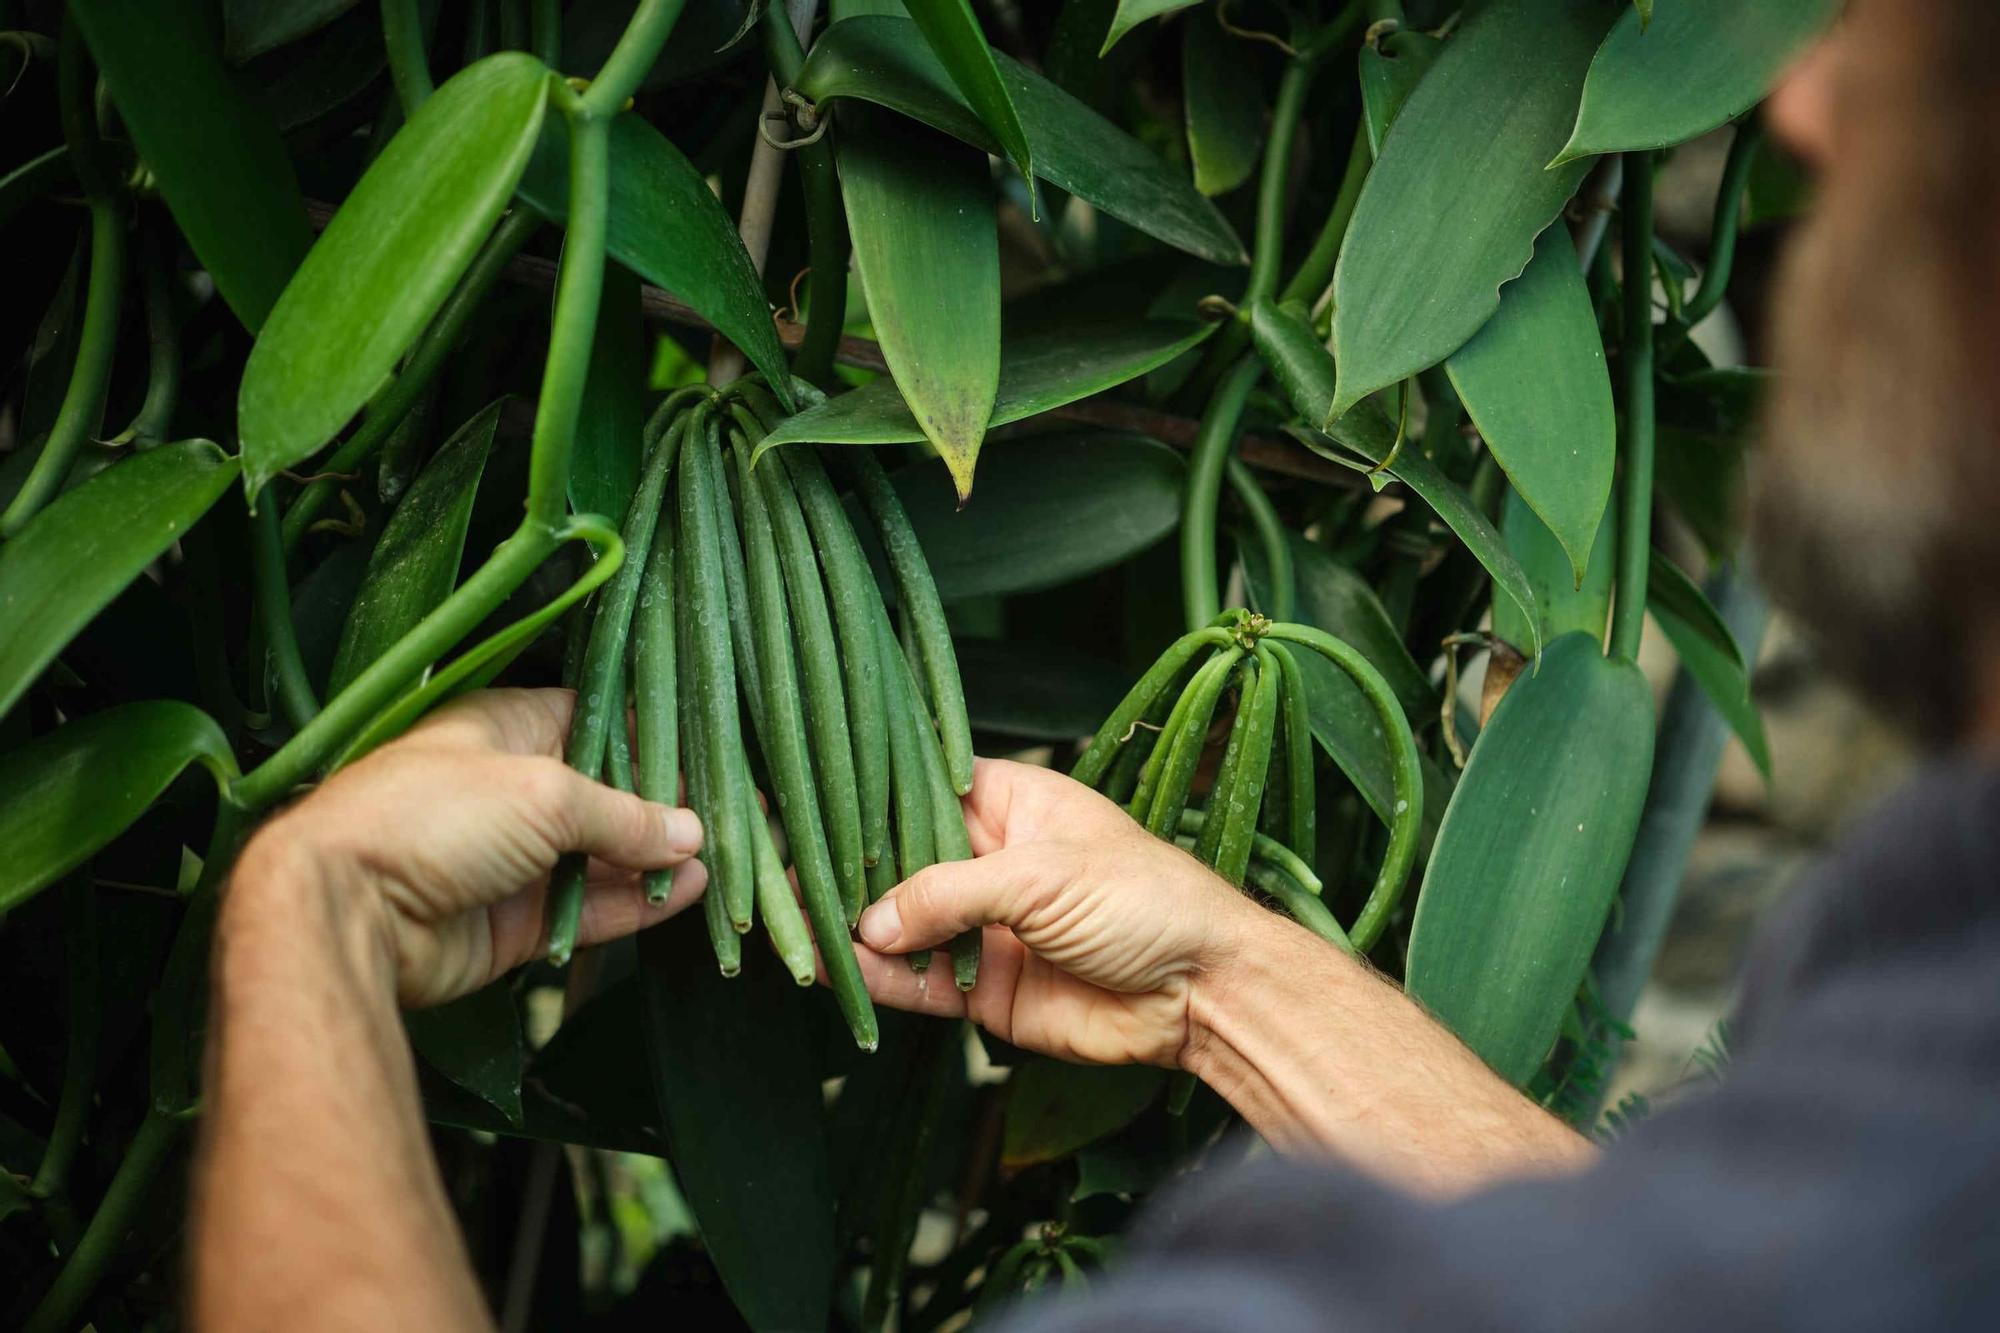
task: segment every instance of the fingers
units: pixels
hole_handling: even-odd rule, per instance
[[[931,866],[893,889],[861,915],[857,931],[865,944],[879,952],[900,954],[941,945],[968,928],[996,923],[1018,928],[1062,886],[1063,870],[1060,859],[1031,844],[968,860]]]
[[[560,850],[582,852],[616,865],[637,869],[653,869],[682,863],[701,849],[703,832],[699,818],[689,809],[661,805],[598,783],[554,759],[536,760],[525,790],[533,814],[544,820],[550,839]]]
[[[579,945],[599,945],[645,929],[680,913],[701,898],[709,882],[705,865],[699,861],[684,861],[674,870],[670,895],[663,903],[651,903],[646,896],[641,877],[629,875],[613,883],[594,885],[587,891],[578,932]]]

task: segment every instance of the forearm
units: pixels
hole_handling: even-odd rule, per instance
[[[490,1326],[431,1155],[411,1057],[397,1013],[393,954],[374,901],[362,887],[330,883],[320,871],[265,840],[250,847],[233,880],[221,915],[213,987],[211,1054],[203,1144],[196,1175],[195,1324],[207,1328],[371,1328],[482,1329]]]
[[[1511,1176],[1579,1169],[1595,1156],[1589,1143],[1491,1072],[1474,1054],[1384,978],[1288,922],[1259,912],[1260,921],[1245,924],[1227,959],[1198,982],[1190,995],[1190,1038],[1184,1059],[1189,1068],[1225,1097],[1265,1139],[1280,1149],[1329,1152],[1379,1178],[1421,1192],[1451,1194]]]

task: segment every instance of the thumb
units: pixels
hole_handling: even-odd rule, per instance
[[[1028,847],[1017,847],[969,860],[935,864],[900,884],[864,912],[857,925],[861,941],[879,953],[906,953],[940,946],[967,929],[994,923],[1020,929],[1051,899],[1062,881],[1056,861]]]

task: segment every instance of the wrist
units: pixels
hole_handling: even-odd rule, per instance
[[[241,946],[220,951],[218,965],[226,984],[230,967],[261,973],[266,962],[281,968],[294,965],[302,951],[324,957],[370,993],[395,995],[396,957],[390,911],[378,889],[361,873],[342,873],[337,858],[319,855],[282,817],[263,828],[245,848],[232,871],[219,924],[225,940]]]
[[[1300,931],[1286,919],[1235,893],[1208,933],[1209,943],[1190,977],[1186,1016],[1186,1035],[1177,1064],[1218,1089],[1239,1077],[1237,1048],[1231,1037],[1241,1016],[1263,1014],[1267,1021],[1281,1003],[1271,984],[1273,977],[1287,973],[1297,975],[1296,963],[1275,961],[1290,957]]]

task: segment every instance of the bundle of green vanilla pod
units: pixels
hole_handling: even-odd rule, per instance
[[[859,1046],[873,1050],[878,1028],[849,934],[865,905],[917,869],[972,855],[958,798],[971,788],[972,746],[958,670],[937,589],[900,499],[870,452],[786,445],[751,465],[756,445],[783,413],[774,396],[752,378],[720,392],[699,385],[670,395],[647,424],[640,482],[622,528],[626,560],[598,595],[591,614],[567,756],[570,765],[663,804],[685,801],[703,820],[709,884],[703,910],[723,975],[739,971],[743,936],[760,916],[774,948],[800,985],[815,980],[815,940],[834,996]],[[559,864],[549,895],[549,957],[565,963],[575,943],[586,869],[580,857]],[[900,638],[827,463],[841,464],[887,558],[902,626]],[[980,965],[978,931],[951,943],[955,983],[970,990]],[[794,893],[771,823],[781,825],[799,888]],[[646,878],[652,900],[668,896],[670,871]],[[628,697],[636,720],[627,738]]]
[[[1413,864],[1422,818],[1422,779],[1417,750],[1407,719],[1381,674],[1352,646],[1314,627],[1278,622],[1240,608],[1222,614],[1173,643],[1111,713],[1073,770],[1073,776],[1119,801],[1154,835],[1179,843],[1233,884],[1264,894],[1309,929],[1345,949],[1367,953],[1386,927]],[[1349,675],[1379,715],[1390,753],[1395,803],[1389,845],[1370,896],[1347,931],[1320,900],[1322,885],[1311,865],[1315,855],[1314,739],[1298,652],[1317,652]],[[1220,707],[1233,685],[1238,695],[1205,811],[1189,808],[1193,785]]]

